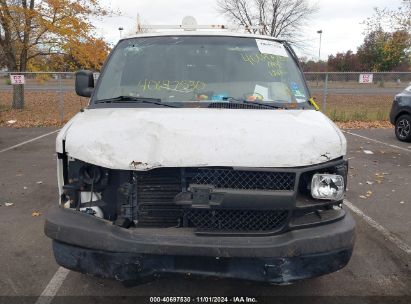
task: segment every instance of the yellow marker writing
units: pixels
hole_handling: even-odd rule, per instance
[[[310,98],[309,101],[313,107],[314,107],[316,111],[320,110],[319,106],[317,105],[313,98]]]

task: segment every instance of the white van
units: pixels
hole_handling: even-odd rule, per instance
[[[336,125],[316,109],[295,54],[288,43],[271,37],[225,31],[183,31],[148,33],[122,39],[111,53],[96,84],[91,71],[79,71],[76,76],[76,91],[81,96],[91,97],[88,107],[71,119],[57,136],[59,202],[48,214],[44,231],[53,241],[54,254],[58,264],[72,270],[127,282],[144,280],[167,274],[185,274],[234,278],[281,284],[334,272],[347,264],[351,256],[355,239],[355,222],[343,205],[347,178],[346,139]]]

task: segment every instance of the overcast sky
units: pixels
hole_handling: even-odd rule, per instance
[[[319,35],[315,32],[319,29],[323,29],[321,59],[327,59],[328,55],[349,50],[356,51],[357,47],[362,43],[364,27],[361,22],[368,17],[372,16],[374,7],[385,8],[396,8],[400,6],[401,0],[310,0],[317,4],[320,9],[306,28],[307,48],[304,52],[298,52],[300,56],[318,59]],[[109,5],[112,9],[121,11],[122,17],[108,17],[95,23],[98,34],[113,44],[117,42],[120,34],[118,29],[120,26],[124,28],[123,35],[132,32],[136,26],[136,17],[139,13],[142,21],[151,24],[180,24],[183,17],[189,15],[195,16],[199,24],[227,24],[225,18],[217,12],[216,0],[133,0],[118,0],[114,1],[102,0],[102,4]]]

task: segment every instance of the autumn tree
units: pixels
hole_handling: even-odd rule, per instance
[[[80,69],[84,69],[96,71],[100,70],[110,50],[109,46],[102,38],[94,38],[84,41],[70,41],[62,47],[62,52],[51,53],[43,56],[38,56],[29,62],[28,70],[33,71],[75,71]]]
[[[323,61],[321,61],[305,58],[307,57],[300,57],[299,60],[302,68],[304,72],[326,72],[327,70],[327,62]]]
[[[93,26],[90,21],[90,17],[100,17],[109,13],[100,5],[99,0],[0,0],[0,51],[3,55],[5,65],[9,71],[18,71],[23,72],[27,70],[29,62],[41,56],[45,56],[56,53],[64,53],[70,50],[74,56],[85,57],[84,47],[96,44],[101,44],[101,40],[96,40],[93,34]],[[15,91],[13,102],[13,108],[24,108],[24,94],[21,88]]]
[[[218,5],[219,11],[225,15],[232,22],[240,26],[249,27],[248,32],[257,33],[287,40],[297,44],[301,42],[301,30],[308,20],[317,10],[317,6],[313,5],[307,0],[218,0]],[[259,25],[260,29],[250,29]]]
[[[386,32],[382,30],[377,30],[372,32],[371,32],[365,37],[364,42],[358,49],[358,55],[361,61],[366,67],[366,69],[373,71],[390,71],[401,64],[403,61],[407,61],[409,57],[408,50],[410,46],[410,34],[405,31],[396,31],[392,33]]]
[[[361,71],[366,70],[365,66],[361,61],[358,55],[353,52],[353,51],[350,50],[344,53],[338,53],[335,55],[329,55],[328,60],[328,69],[331,71],[345,72],[354,71]]]
[[[393,10],[375,8],[373,16],[363,21],[366,27],[365,34],[366,35],[363,43],[358,49],[357,53],[361,61],[366,65],[367,69],[374,71],[389,71],[405,63],[411,65],[411,0],[403,0],[400,8]]]

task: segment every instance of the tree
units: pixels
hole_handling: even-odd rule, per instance
[[[37,57],[29,61],[28,70],[33,71],[75,71],[80,69],[84,69],[96,71],[99,71],[108,55],[110,48],[106,42],[99,38],[94,38],[83,42],[77,41],[72,41],[66,44],[63,48],[63,52],[55,53]]]
[[[370,33],[377,30],[381,30],[391,32],[398,31],[402,31],[411,32],[411,0],[402,0],[401,6],[396,9],[378,8],[374,8],[374,15],[366,19],[363,23],[366,27],[365,35]]]
[[[40,56],[49,55],[55,53],[63,53],[69,49],[73,49],[73,45],[77,45],[81,46],[95,40],[93,33],[93,27],[90,21],[90,17],[99,17],[110,13],[100,5],[98,0],[0,0],[0,52],[4,57],[5,64],[9,71],[18,71],[22,72],[26,71],[30,61]],[[21,87],[14,93],[13,104],[14,108],[24,108],[24,94]],[[77,54],[85,55],[81,51]]]
[[[396,23],[400,30],[404,30],[408,32],[411,32],[411,0],[402,0],[402,4],[399,8],[392,16],[392,18],[396,20]]]
[[[383,9],[375,8],[373,16],[363,21],[366,27],[365,34],[366,35],[363,43],[358,49],[358,55],[360,59],[369,70],[376,71],[389,71],[399,66],[410,65],[411,61],[410,53],[411,45],[411,0],[402,0],[402,6],[395,10]]]
[[[326,72],[327,70],[327,63],[323,61],[321,61],[305,58],[307,57],[300,57],[299,60],[302,68],[304,72]]]
[[[0,47],[0,70],[4,68],[6,66],[5,63],[5,56],[2,50],[1,49]]]
[[[377,30],[372,32],[371,32],[365,37],[364,42],[358,49],[358,55],[361,61],[366,67],[368,69],[374,71],[391,71],[405,61],[409,60],[408,48],[410,47],[411,35],[405,31],[396,31],[392,33],[381,31],[383,30]]]
[[[317,11],[317,6],[310,4],[308,0],[218,0],[219,11],[228,17],[230,21],[240,26],[248,27],[249,33],[257,33],[287,40],[293,43],[301,44],[301,32],[302,28],[310,17]],[[260,26],[260,29],[252,29],[252,27],[257,27]]]
[[[358,55],[357,55],[350,50],[345,53],[338,53],[335,55],[330,55],[328,58],[328,67],[330,71],[346,72],[353,71],[362,71],[366,69],[362,63]]]

